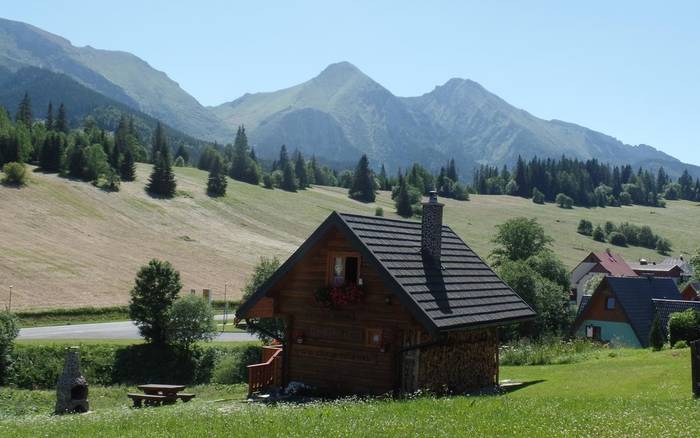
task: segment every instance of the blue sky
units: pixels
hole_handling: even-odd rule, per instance
[[[647,143],[690,163],[700,164],[700,142],[697,130],[700,120],[700,2],[602,1],[572,2],[364,1],[342,2],[317,1],[253,2],[216,1],[180,2],[122,0],[118,2],[25,0],[3,4],[1,17],[23,21],[68,38],[76,45],[130,51],[163,71],[206,106],[231,100],[246,92],[272,91],[312,78],[331,62],[350,61],[398,96],[420,95],[453,77],[471,78],[512,104],[545,119],[559,119],[577,123],[614,136],[629,144]]]

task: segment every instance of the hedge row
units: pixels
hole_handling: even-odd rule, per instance
[[[185,384],[202,384],[211,382],[215,372],[229,383],[241,383],[247,380],[246,366],[260,361],[260,349],[257,344],[215,345],[198,346],[190,351],[144,344],[126,346],[105,344],[80,344],[81,370],[89,384],[103,385],[124,384],[138,384],[160,382],[175,382]],[[19,345],[14,346],[8,380],[11,385],[21,388],[32,389],[54,388],[58,377],[62,370],[66,345]],[[216,369],[220,363],[225,365],[221,371]]]

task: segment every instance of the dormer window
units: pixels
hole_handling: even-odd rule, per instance
[[[359,274],[359,254],[345,253],[347,254],[335,254],[331,256],[330,276],[329,280],[331,286],[342,286],[348,284],[358,284]]]

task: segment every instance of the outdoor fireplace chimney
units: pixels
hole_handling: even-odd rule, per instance
[[[421,250],[423,255],[435,262],[439,264],[441,253],[441,244],[442,222],[443,210],[444,204],[438,203],[437,191],[430,191],[428,202],[423,203],[423,208],[421,234]]]
[[[88,398],[88,387],[86,379],[81,375],[80,368],[80,359],[78,347],[69,347],[66,352],[64,367],[63,371],[57,382],[57,400],[55,410],[55,414],[74,413],[81,413],[88,412],[89,408]]]

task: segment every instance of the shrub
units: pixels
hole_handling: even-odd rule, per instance
[[[659,316],[657,314],[653,321],[649,336],[649,343],[652,348],[656,351],[660,351],[662,349],[665,342]]]
[[[261,359],[261,351],[259,347],[255,346],[250,346],[246,348],[242,348],[237,351],[222,358],[216,363],[211,380],[213,383],[226,384],[236,384],[248,381],[248,373],[247,366],[255,363],[259,363]]]
[[[149,342],[163,344],[167,342],[169,313],[171,307],[182,287],[179,274],[169,263],[154,259],[141,268],[137,274],[134,287],[131,292],[131,299],[129,307],[130,318],[135,321],[141,335]]]
[[[593,226],[591,222],[585,219],[581,219],[578,226],[577,231],[580,234],[584,235],[591,236],[593,232]]]
[[[604,225],[604,230],[606,235],[608,235],[614,231],[616,231],[616,228],[613,222],[609,221],[606,221]]]
[[[625,237],[625,235],[619,232],[614,232],[610,234],[609,238],[609,242],[614,245],[619,246],[627,246],[627,240]]]
[[[274,183],[272,175],[269,173],[267,173],[263,175],[263,183],[265,188],[268,189],[273,189],[274,187]]]
[[[659,238],[656,243],[656,248],[657,252],[663,255],[667,255],[671,250],[671,243],[668,239],[664,238]]]
[[[23,163],[13,162],[4,164],[3,169],[4,176],[2,182],[8,185],[21,186],[25,184],[27,180],[26,168]]]
[[[153,382],[173,381],[185,384],[202,384],[211,382],[215,366],[229,356],[235,356],[249,359],[241,359],[244,372],[245,365],[259,361],[259,347],[254,344],[240,344],[196,346],[188,351],[174,347],[143,344],[124,346],[109,344],[80,344],[81,371],[89,383],[96,385],[139,384]],[[66,346],[59,344],[19,344],[13,349],[12,358],[14,363],[9,376],[9,383],[18,387],[28,389],[55,388],[56,380],[62,370]]]
[[[556,195],[555,201],[558,205],[560,208],[571,209],[573,206],[573,199],[565,194],[564,193],[560,193]]]
[[[544,195],[541,191],[536,188],[533,188],[532,197],[533,202],[537,204],[544,204],[545,200]]]
[[[193,344],[200,341],[209,341],[215,337],[217,328],[214,318],[214,313],[210,304],[204,298],[191,295],[189,295],[178,299],[174,302],[170,311],[170,320],[168,324],[168,342],[185,350],[190,349]]]
[[[185,161],[182,156],[178,156],[175,160],[174,162],[174,166],[177,167],[185,167]]]
[[[593,231],[592,235],[593,239],[599,242],[605,242],[605,233],[602,228],[598,224]]]
[[[673,313],[669,319],[668,328],[669,336],[671,345],[675,345],[680,340],[688,342],[695,340],[700,339],[700,313],[693,309],[687,309],[682,312]]]
[[[575,339],[568,341],[553,338],[537,341],[520,340],[502,346],[499,350],[499,361],[501,365],[512,365],[516,366],[531,365],[567,364],[583,360],[593,353],[600,350],[602,346],[585,339]]]
[[[12,351],[15,339],[19,333],[19,328],[17,319],[15,315],[7,311],[0,311],[0,386],[5,385],[9,374],[12,363],[12,359],[10,355]]]
[[[619,196],[619,201],[621,205],[623,205],[627,206],[632,205],[632,196],[627,192],[621,192]]]
[[[673,346],[673,349],[681,349],[688,348],[689,346],[688,342],[687,342],[683,340],[679,340],[681,341],[677,341]]]
[[[375,210],[375,216],[382,217],[384,216],[384,212],[382,207],[377,207]]]

